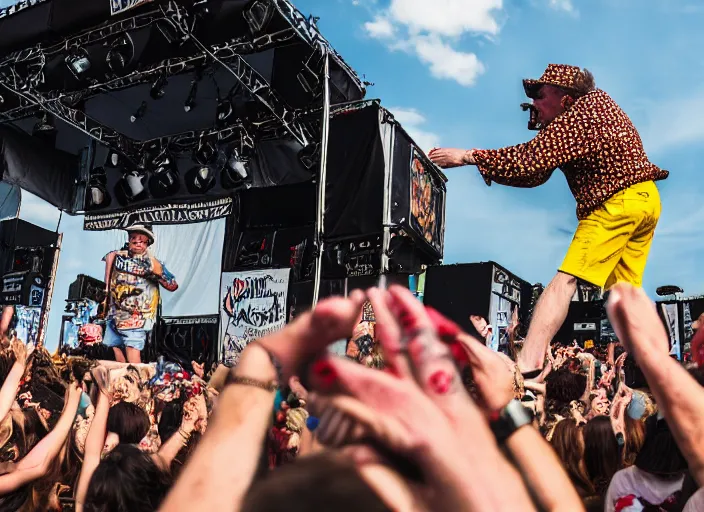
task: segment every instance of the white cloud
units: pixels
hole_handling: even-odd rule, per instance
[[[575,13],[576,11],[574,6],[571,0],[549,0],[549,6],[554,9],[564,11],[570,13]]]
[[[484,66],[475,54],[457,51],[437,36],[432,35],[428,36],[420,36],[413,38],[415,49],[420,60],[429,65],[433,76],[440,79],[452,79],[464,86],[470,86],[474,85],[478,76],[484,72]]]
[[[397,120],[409,134],[415,142],[423,151],[427,152],[432,148],[440,146],[440,137],[436,134],[423,129],[423,126],[426,122],[426,118],[415,109],[399,108],[395,107],[389,109]]]
[[[392,23],[386,18],[382,16],[378,16],[371,22],[367,22],[363,25],[366,31],[372,38],[383,39],[392,38],[395,34],[395,29]]]
[[[476,54],[458,49],[460,38],[466,34],[477,34],[491,37],[499,33],[500,25],[496,15],[501,10],[503,0],[474,0],[470,2],[463,0],[391,0],[388,7],[376,12],[372,21],[363,24],[365,31],[370,37],[384,41],[393,50],[402,50],[417,56],[424,64],[428,65],[433,76],[439,79],[453,80],[465,87],[474,85],[478,76],[484,72],[484,66],[480,61]]]
[[[481,33],[495,35],[500,31],[499,23],[494,16],[495,11],[502,9],[502,0],[399,0],[392,0],[388,11],[390,17],[398,23],[407,27],[413,33],[427,33],[450,37],[457,37],[467,33]]]
[[[380,7],[378,0],[352,0],[353,5],[363,6],[372,13],[373,20],[365,23],[362,27],[370,37],[384,41],[390,49],[406,51],[417,56],[424,64],[428,65],[433,76],[439,79],[453,80],[462,86],[469,87],[475,84],[478,77],[485,69],[477,54],[460,49],[462,37],[468,35],[477,35],[492,38],[498,35],[501,30],[501,19],[504,0],[390,0],[386,7]],[[578,14],[572,0],[531,0],[556,10],[574,15]]]
[[[55,230],[59,221],[60,211],[52,205],[36,196],[22,189],[22,197],[19,218],[47,229]]]

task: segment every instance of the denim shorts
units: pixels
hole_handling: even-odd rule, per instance
[[[113,321],[108,321],[106,324],[105,333],[103,339],[103,345],[110,347],[121,347],[123,346],[133,348],[140,351],[144,349],[147,336],[147,331],[143,329],[134,329],[124,330],[116,329]]]

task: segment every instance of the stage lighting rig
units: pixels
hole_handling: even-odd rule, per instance
[[[37,122],[34,126],[32,132],[32,136],[42,141],[47,147],[54,147],[56,143],[57,131],[54,125],[54,118],[46,112],[42,113]]]
[[[206,140],[201,139],[198,145],[193,154],[193,160],[202,166],[206,166],[211,164],[216,156],[218,152],[216,146],[212,141]]]
[[[57,131],[54,125],[53,118],[48,113],[44,112],[41,117],[35,125],[32,132],[33,136],[37,136],[42,137],[51,134],[53,134]]]
[[[109,205],[112,199],[107,189],[107,177],[105,169],[102,167],[98,167],[91,170],[86,197],[86,209],[91,210],[103,208]]]
[[[134,123],[139,119],[140,119],[146,114],[147,108],[148,106],[146,101],[142,101],[141,105],[140,106],[135,113],[134,113],[130,116],[130,120],[133,124]]]
[[[109,51],[106,56],[106,63],[108,67],[113,73],[117,75],[123,72],[131,64],[134,59],[135,50],[134,43],[131,37],[128,33],[124,33],[112,41]]]
[[[148,196],[145,186],[145,174],[139,170],[133,170],[125,173],[115,187],[115,193],[118,201],[122,206],[126,206],[131,203],[146,199]]]
[[[223,99],[219,99],[216,111],[216,125],[219,127],[226,127],[234,111],[231,99],[232,98],[228,97]]]
[[[232,153],[221,173],[221,183],[223,188],[232,189],[247,183],[249,174],[248,169],[248,159],[244,159],[240,154],[238,150],[234,149]]]
[[[184,103],[184,111],[189,112],[195,107],[198,88],[198,83],[196,80],[192,80],[188,95]]]
[[[265,29],[273,14],[275,8],[272,2],[265,0],[257,0],[252,3],[248,9],[243,12],[243,15],[248,24],[250,31],[253,36],[257,36]]]
[[[214,187],[216,183],[214,169],[208,165],[198,165],[191,168],[186,174],[185,178],[186,186],[189,192],[194,195],[205,194]]]
[[[151,174],[149,181],[149,189],[152,196],[159,199],[169,197],[174,195],[179,191],[180,187],[178,167],[173,156],[165,152],[154,159]]]
[[[118,168],[122,159],[119,154],[119,153],[111,149],[109,152],[104,165],[107,168]]]
[[[202,80],[205,69],[199,68],[195,70],[195,74],[191,82],[189,92],[184,104],[184,108],[185,112],[189,112],[196,106],[196,102],[198,90],[198,83]]]
[[[91,67],[91,62],[87,50],[83,48],[73,47],[65,58],[65,62],[69,69],[75,77],[80,80],[83,76]]]
[[[166,76],[164,74],[160,74],[157,78],[152,84],[150,91],[150,95],[152,99],[157,100],[162,98],[165,94],[165,88],[168,83]]]

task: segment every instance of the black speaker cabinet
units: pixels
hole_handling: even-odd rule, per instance
[[[567,318],[555,336],[554,340],[565,345],[570,345],[576,340],[580,346],[584,346],[585,342],[591,340],[596,345],[600,345],[602,338],[602,320],[606,318],[605,314],[604,305],[602,300],[585,302],[579,301],[572,301],[569,306]]]
[[[100,280],[84,274],[79,274],[76,279],[69,287],[68,295],[67,299],[70,301],[76,301],[85,299],[92,300],[99,303],[105,299],[105,283]]]
[[[51,273],[55,249],[51,248],[58,242],[58,236],[56,232],[45,229],[19,219],[11,219],[0,222],[0,271],[3,275],[11,271],[32,271],[41,273],[48,278]]]
[[[443,256],[445,223],[446,177],[423,153],[389,112],[375,102],[365,102],[358,105],[342,107],[334,111],[330,127],[329,152],[325,189],[326,204],[324,233],[326,245],[333,245],[342,242],[359,242],[374,236],[380,236],[383,244],[380,248],[384,254],[396,253],[397,268],[390,261],[388,269],[382,260],[381,273],[416,272],[403,252],[422,253],[426,265],[437,264]]]
[[[321,284],[319,298],[321,300],[335,296],[345,296],[355,289],[365,290],[379,285],[379,276],[360,276],[355,277],[336,279],[322,279]],[[289,285],[288,300],[288,310],[289,318],[294,318],[300,314],[310,309],[313,297],[313,281],[307,281],[293,282]],[[394,284],[408,288],[409,284],[408,279],[408,275],[402,274],[389,274],[384,276],[387,286]]]
[[[177,362],[190,372],[192,370],[191,361],[206,363],[207,368],[217,359],[219,320],[219,315],[205,315],[203,316],[175,317],[161,317],[153,334],[149,349],[149,360],[155,360],[159,355],[163,355],[167,361]]]
[[[227,238],[226,247],[223,256],[223,272],[274,268],[291,268],[293,280],[306,279],[312,277],[314,269],[315,248],[314,239],[314,229],[311,225],[302,227],[270,228],[253,228],[245,230]]]
[[[506,341],[506,328],[510,321],[514,309],[518,308],[519,322],[525,321],[529,313],[532,294],[531,285],[494,262],[436,266],[428,268],[426,276],[424,303],[433,307],[462,327],[466,332],[479,337],[470,320],[470,316],[475,315],[485,318],[494,328],[495,341],[493,349],[502,349]]]

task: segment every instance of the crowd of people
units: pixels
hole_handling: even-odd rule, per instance
[[[249,344],[235,367],[206,368],[194,361],[188,370],[167,361],[145,364],[53,356],[40,347],[30,354],[19,340],[5,340],[0,360],[0,407],[2,446],[0,466],[0,511],[70,510],[89,511],[218,510],[523,510],[704,511],[704,449],[698,440],[704,425],[704,376],[694,362],[687,368],[669,355],[669,339],[653,305],[642,290],[621,283],[611,290],[607,310],[620,342],[606,347],[550,346],[541,375],[527,380],[518,368],[521,340],[511,343],[510,354],[497,353],[400,287],[353,292],[350,297],[325,300],[278,332]],[[333,356],[326,348],[343,337],[348,339],[347,357]]]
[[[495,150],[435,148],[427,156],[441,168],[475,165],[485,182],[524,188],[540,186],[560,167],[576,199],[579,224],[563,264],[538,300],[523,344],[513,339],[518,328],[514,320],[507,355],[494,351],[400,287],[353,292],[348,298],[330,298],[288,324],[284,329],[246,345],[234,367],[205,368],[194,361],[188,369],[167,361],[143,365],[141,353],[157,314],[161,289],[176,291],[177,280],[149,250],[157,240],[149,225],[131,226],[128,244],[106,256],[106,329],[101,344],[94,330],[92,354],[105,347],[116,361],[98,361],[89,357],[52,357],[41,347],[28,355],[26,345],[11,339],[0,359],[0,413],[3,442],[0,481],[0,511],[74,509],[79,511],[272,510],[406,510],[685,511],[704,510],[704,447],[697,441],[704,428],[704,378],[698,366],[686,367],[670,356],[668,337],[654,307],[640,286],[662,206],[656,182],[670,175],[649,161],[635,126],[610,96],[597,88],[593,74],[576,66],[550,64],[540,78],[522,81],[531,109],[531,128],[540,131],[530,142]],[[619,341],[605,348],[552,345],[580,281],[609,291],[608,312]],[[346,357],[332,357],[327,347],[348,338]],[[489,330],[485,319],[471,318],[482,337]]]

